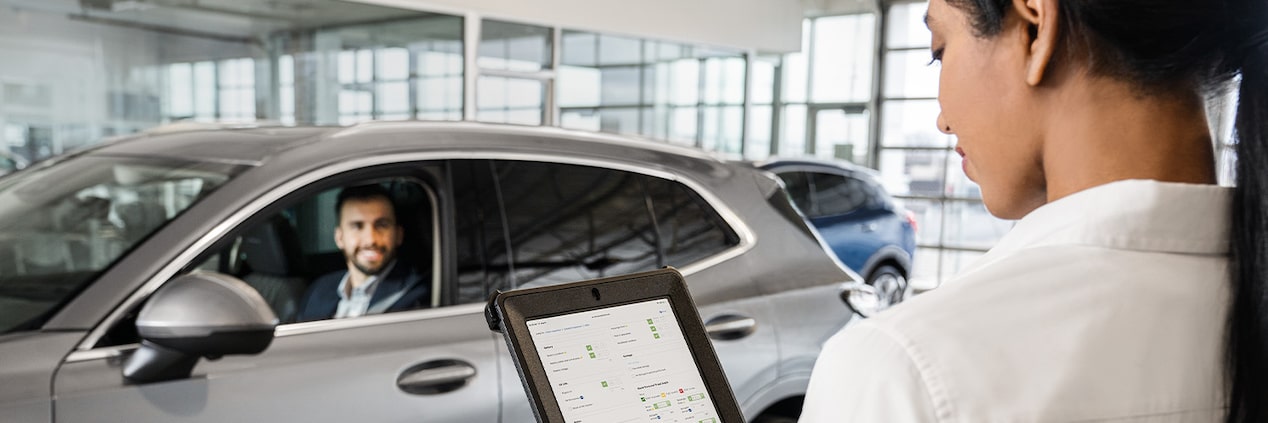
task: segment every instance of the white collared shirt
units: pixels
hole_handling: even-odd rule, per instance
[[[359,317],[366,314],[369,309],[380,280],[390,273],[395,264],[394,260],[383,268],[379,273],[369,276],[364,283],[357,287],[351,289],[351,295],[348,294],[348,286],[350,273],[346,273],[336,289],[340,298],[334,318]]]
[[[801,422],[1171,422],[1212,422],[1222,420],[1224,395],[1222,364],[1228,296],[1228,218],[1231,188],[1134,180],[1098,186],[1047,204],[1026,216],[985,256],[944,286],[849,327],[827,340],[812,374]]]

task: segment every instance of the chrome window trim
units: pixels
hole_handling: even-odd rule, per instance
[[[338,174],[374,166],[423,161],[450,160],[512,160],[581,165],[626,171],[682,183],[702,198],[716,211],[738,236],[740,243],[728,249],[678,269],[685,277],[736,257],[753,248],[757,237],[734,211],[701,184],[691,179],[660,170],[617,161],[593,158],[565,157],[539,153],[509,152],[469,152],[439,151],[390,154],[355,159],[314,170],[291,179],[262,195],[238,210],[210,230],[148,280],[95,327],[76,348],[76,352],[93,351],[93,347],[124,314],[174,276],[178,271],[217,241],[259,211],[278,201],[296,190]],[[373,316],[355,319],[348,325],[322,325],[313,330],[307,326],[294,330],[300,333],[310,333],[334,327],[341,329],[360,326],[359,321],[364,319],[380,325]],[[279,326],[279,331],[288,332],[293,331],[287,326],[312,324],[312,322]],[[418,317],[413,313],[402,313],[403,322]]]

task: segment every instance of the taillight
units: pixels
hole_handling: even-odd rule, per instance
[[[918,232],[918,225],[915,214],[911,210],[906,210],[904,214],[907,221],[910,225],[913,231],[914,232]]]

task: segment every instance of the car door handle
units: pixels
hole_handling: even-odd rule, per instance
[[[863,232],[874,232],[878,229],[878,225],[875,223],[869,223],[861,225]]]
[[[736,315],[723,315],[711,319],[706,323],[705,328],[709,337],[715,340],[734,340],[746,337],[753,333],[757,327],[757,323],[755,319],[748,317]]]
[[[470,364],[459,360],[448,359],[431,361],[412,366],[404,371],[398,376],[397,383],[398,388],[407,393],[422,395],[433,395],[449,392],[461,388],[477,375],[477,369]]]

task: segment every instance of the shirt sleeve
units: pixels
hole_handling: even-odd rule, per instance
[[[826,342],[814,367],[800,419],[800,423],[840,422],[937,422],[935,405],[920,370],[911,359],[908,351],[893,338],[868,321],[847,327]]]

